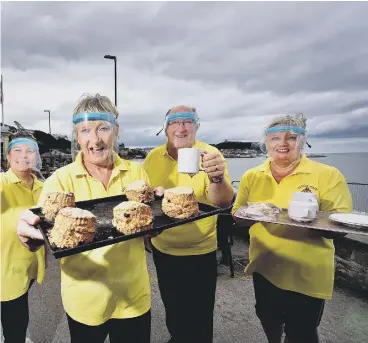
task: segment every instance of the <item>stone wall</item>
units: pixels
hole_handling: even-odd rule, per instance
[[[364,293],[368,295],[368,243],[364,240],[356,239],[352,239],[349,236],[334,240],[336,252],[335,255],[335,264],[336,268],[335,273],[335,279],[336,283],[345,287],[348,287]]]

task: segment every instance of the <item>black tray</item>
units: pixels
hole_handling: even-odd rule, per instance
[[[129,235],[125,235],[117,231],[112,224],[113,212],[113,208],[123,201],[128,201],[125,195],[116,196],[76,202],[76,207],[91,211],[97,217],[96,224],[96,233],[93,242],[89,243],[82,243],[78,246],[73,248],[59,248],[52,245],[48,238],[48,231],[52,229],[53,223],[46,220],[40,208],[32,208],[31,211],[35,214],[39,216],[42,220],[35,226],[41,231],[47,246],[56,259],[63,257],[72,255],[109,245],[143,236],[152,232],[158,233],[170,228],[218,214],[230,210],[227,208],[220,208],[201,203],[199,205],[200,214],[194,217],[183,219],[170,218],[162,212],[162,198],[157,197],[154,201],[148,204],[151,208],[154,219],[152,229],[136,233]]]

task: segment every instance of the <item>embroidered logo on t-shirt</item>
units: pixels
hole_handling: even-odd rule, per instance
[[[299,192],[312,193],[314,189],[315,192],[316,191],[319,190],[315,187],[310,185],[302,184],[304,185],[301,185],[297,188],[301,191]]]

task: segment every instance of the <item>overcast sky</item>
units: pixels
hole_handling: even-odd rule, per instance
[[[284,112],[303,112],[308,119],[308,141],[313,147],[310,152],[368,151],[368,3],[312,3],[170,2],[2,2],[1,21],[2,72],[4,79],[4,101],[5,123],[13,125],[15,119],[27,128],[48,131],[48,117],[43,109],[50,109],[52,117],[52,132],[70,135],[72,111],[83,93],[99,93],[114,98],[113,61],[103,59],[105,53],[118,56],[118,103],[121,131],[120,140],[128,146],[155,146],[164,142],[164,135],[155,135],[162,125],[165,113],[172,105],[185,104],[196,106],[202,122],[197,137],[211,144],[225,140],[259,141],[263,127],[273,115]]]

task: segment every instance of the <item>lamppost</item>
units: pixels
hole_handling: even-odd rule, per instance
[[[115,105],[117,108],[117,57],[112,55],[105,55],[104,58],[106,59],[110,59],[114,60],[114,71],[115,87]]]
[[[50,114],[50,110],[44,110],[44,112],[48,112],[49,120],[49,133],[51,136],[51,125]]]

